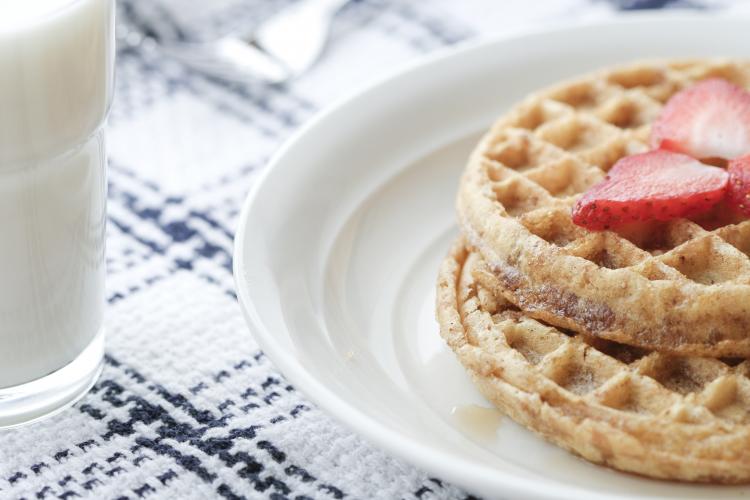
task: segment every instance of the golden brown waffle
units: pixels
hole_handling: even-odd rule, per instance
[[[646,151],[650,125],[669,96],[690,83],[710,77],[721,77],[747,88],[750,84],[750,62],[715,60],[686,62],[646,63],[604,71],[534,94],[498,121],[473,152],[462,181],[457,204],[463,233],[486,260],[513,302],[529,315],[578,332],[641,347],[684,354],[750,357],[750,221],[738,220],[719,207],[699,221],[679,220],[662,223],[634,223],[617,231],[591,232],[572,224],[570,210],[581,193],[605,177],[606,172],[621,156]]]
[[[471,375],[482,394],[516,421],[556,444],[580,455],[588,460],[622,470],[659,478],[704,482],[738,483],[750,480],[750,363],[734,363],[711,358],[675,357],[598,339],[589,345],[581,335],[547,325],[524,314],[498,293],[503,287],[476,252],[468,252],[460,241],[442,264],[438,285],[437,310],[442,335]]]

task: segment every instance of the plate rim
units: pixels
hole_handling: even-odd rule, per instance
[[[548,33],[569,31],[584,27],[634,24],[656,22],[672,23],[706,21],[749,22],[750,18],[718,12],[697,12],[685,9],[675,9],[669,12],[615,12],[603,19],[586,19],[555,23],[539,27],[527,27],[489,36],[482,36],[441,49],[398,66],[377,78],[357,87],[320,110],[288,138],[269,159],[265,168],[259,173],[242,206],[234,238],[233,275],[239,303],[249,330],[261,349],[279,372],[291,382],[295,387],[328,415],[376,447],[425,471],[451,481],[462,487],[474,481],[484,484],[491,483],[493,490],[507,494],[532,495],[536,498],[595,498],[622,499],[628,496],[600,491],[559,482],[540,482],[518,477],[507,471],[475,463],[447,452],[435,449],[417,440],[407,437],[343,399],[323,384],[279,344],[275,342],[275,336],[264,324],[260,313],[250,299],[249,285],[245,279],[247,266],[244,259],[246,234],[249,230],[248,223],[264,185],[272,175],[276,175],[283,160],[309,132],[379,89],[424,68],[457,58],[468,52],[480,50],[512,40],[542,36]],[[556,488],[554,492],[550,490],[552,483]]]

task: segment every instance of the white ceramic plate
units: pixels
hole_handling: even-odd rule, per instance
[[[708,17],[652,17],[636,16],[594,25],[560,29],[476,44],[434,57],[365,90],[318,117],[282,149],[246,201],[236,239],[235,274],[241,303],[254,336],[282,373],[323,408],[374,443],[434,474],[487,497],[518,497],[620,498],[635,494],[650,498],[727,497],[750,493],[750,489],[683,485],[649,480],[591,465],[546,443],[508,419],[478,410],[472,405],[489,406],[473,388],[460,366],[439,337],[433,310],[436,267],[455,235],[453,203],[458,177],[473,143],[494,118],[531,90],[598,67],[647,57],[749,56],[750,24],[744,20]]]

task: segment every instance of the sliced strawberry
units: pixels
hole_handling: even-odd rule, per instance
[[[727,198],[731,207],[745,215],[750,216],[750,155],[731,160],[728,165],[729,181]]]
[[[577,202],[573,209],[572,216],[574,223],[592,230],[607,229],[638,220],[666,220],[697,215],[708,210],[724,197],[729,176],[725,170],[703,164],[687,155],[660,150],[624,157],[616,163],[603,181],[589,189]]]
[[[651,144],[653,148],[661,148],[684,153],[700,159],[716,158],[731,159],[750,153],[750,92],[723,79],[713,78],[695,84],[676,94],[668,101],[651,129]]]

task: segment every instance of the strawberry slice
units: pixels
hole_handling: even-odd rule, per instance
[[[750,153],[750,93],[744,89],[725,80],[717,78],[704,80],[677,93],[668,101],[651,129],[651,144],[654,149],[661,148],[684,153],[700,159],[716,158],[731,159]]]
[[[747,216],[750,216],[750,155],[734,159],[728,163],[729,182],[727,198],[731,207],[737,211]]]
[[[585,192],[573,208],[572,215],[573,222],[591,230],[609,229],[630,222],[641,220],[666,220],[697,215],[708,210],[724,197],[729,176],[725,170],[704,164],[686,155],[663,150],[657,150],[622,158],[612,168],[605,179]]]

